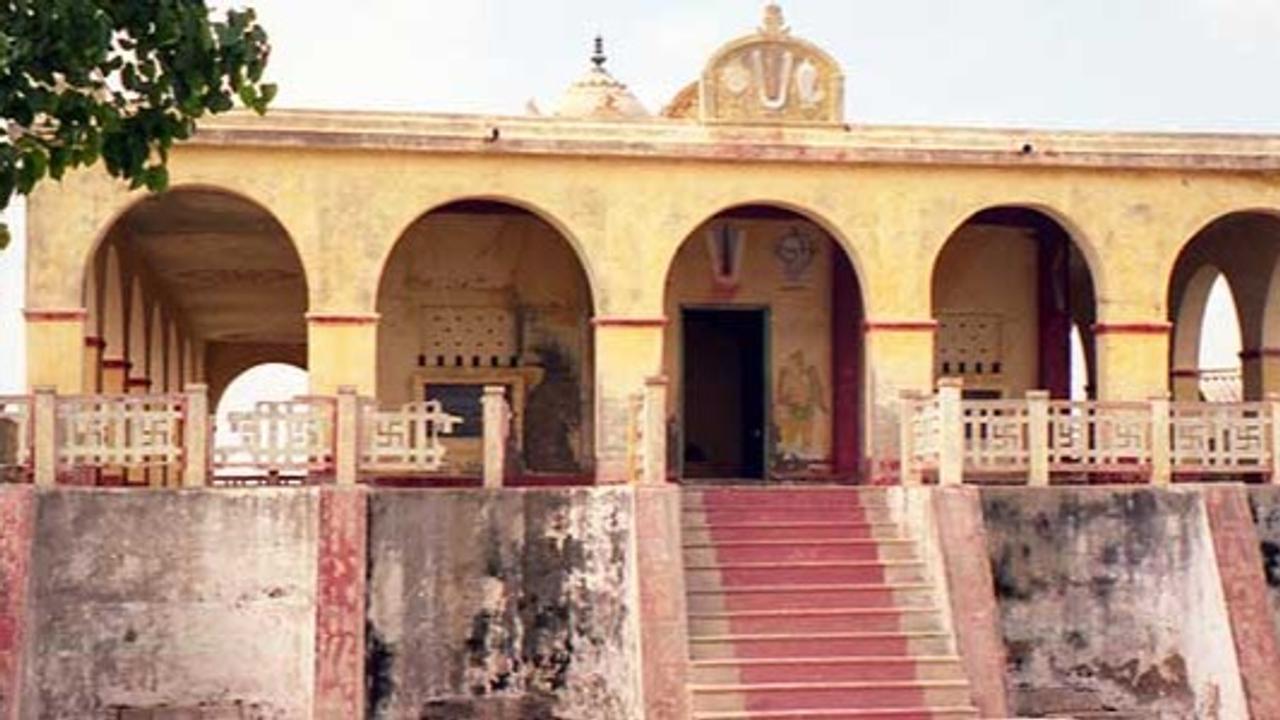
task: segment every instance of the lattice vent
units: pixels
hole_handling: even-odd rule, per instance
[[[939,376],[999,375],[1002,371],[1002,319],[999,315],[985,314],[953,313],[940,315],[935,362],[935,373]]]
[[[464,364],[471,365],[476,358],[481,364],[488,365],[495,359],[505,363],[518,355],[516,315],[511,309],[496,307],[478,308],[423,308],[422,315],[423,354],[428,365],[440,364],[453,365],[459,357]]]

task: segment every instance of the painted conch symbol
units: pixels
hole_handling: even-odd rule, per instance
[[[765,82],[764,65],[762,51],[758,48],[751,52],[751,60],[761,105],[770,110],[780,110],[786,106],[788,97],[789,83],[794,65],[794,56],[791,51],[783,51],[782,56],[781,70],[776,75],[777,95],[772,97],[769,93],[769,84]]]
[[[795,70],[795,79],[797,91],[801,103],[806,106],[816,105],[824,99],[825,94],[819,84],[819,73],[817,67],[806,57]]]

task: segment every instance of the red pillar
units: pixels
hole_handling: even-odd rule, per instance
[[[1070,308],[1069,239],[1057,227],[1037,229],[1038,300],[1039,384],[1041,389],[1048,390],[1054,399],[1066,399],[1070,397],[1071,382],[1070,371],[1070,335],[1072,323]]]
[[[17,720],[20,716],[21,685],[28,628],[26,620],[34,523],[34,489],[28,485],[0,489],[0,720]]]
[[[832,242],[832,298],[831,331],[833,399],[832,404],[832,441],[834,470],[842,479],[858,477],[861,473],[861,419],[860,392],[862,373],[862,342],[863,322],[860,292],[852,264],[841,247]]]
[[[319,720],[359,720],[365,716],[365,616],[367,548],[367,494],[363,487],[322,487],[319,492],[318,552],[315,642],[315,686],[314,719]]]
[[[1242,485],[1205,488],[1204,499],[1242,682],[1251,715],[1255,718],[1280,718],[1280,678],[1274,671],[1280,664],[1280,649],[1277,644],[1259,539],[1251,514],[1247,492]]]

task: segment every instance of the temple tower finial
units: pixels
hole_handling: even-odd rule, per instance
[[[594,51],[590,59],[595,66],[602,69],[608,57],[604,54],[604,42],[602,36],[597,34],[594,40]]]
[[[766,35],[778,35],[787,34],[789,30],[785,23],[781,6],[776,2],[768,2],[764,8],[764,14],[763,21],[760,31]]]

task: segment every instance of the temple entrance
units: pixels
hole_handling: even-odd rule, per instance
[[[852,260],[842,245],[817,219],[777,206],[755,204],[730,207],[701,222],[675,251],[668,270],[665,292],[664,374],[671,382],[668,411],[674,457],[680,461],[682,478],[692,481],[730,480],[812,484],[854,482],[864,473],[865,412],[863,349],[864,316],[861,288]]]
[[[758,309],[683,309],[681,317],[684,434],[682,456],[684,477],[763,480],[766,439],[765,415],[767,386],[766,337],[767,311]]]

